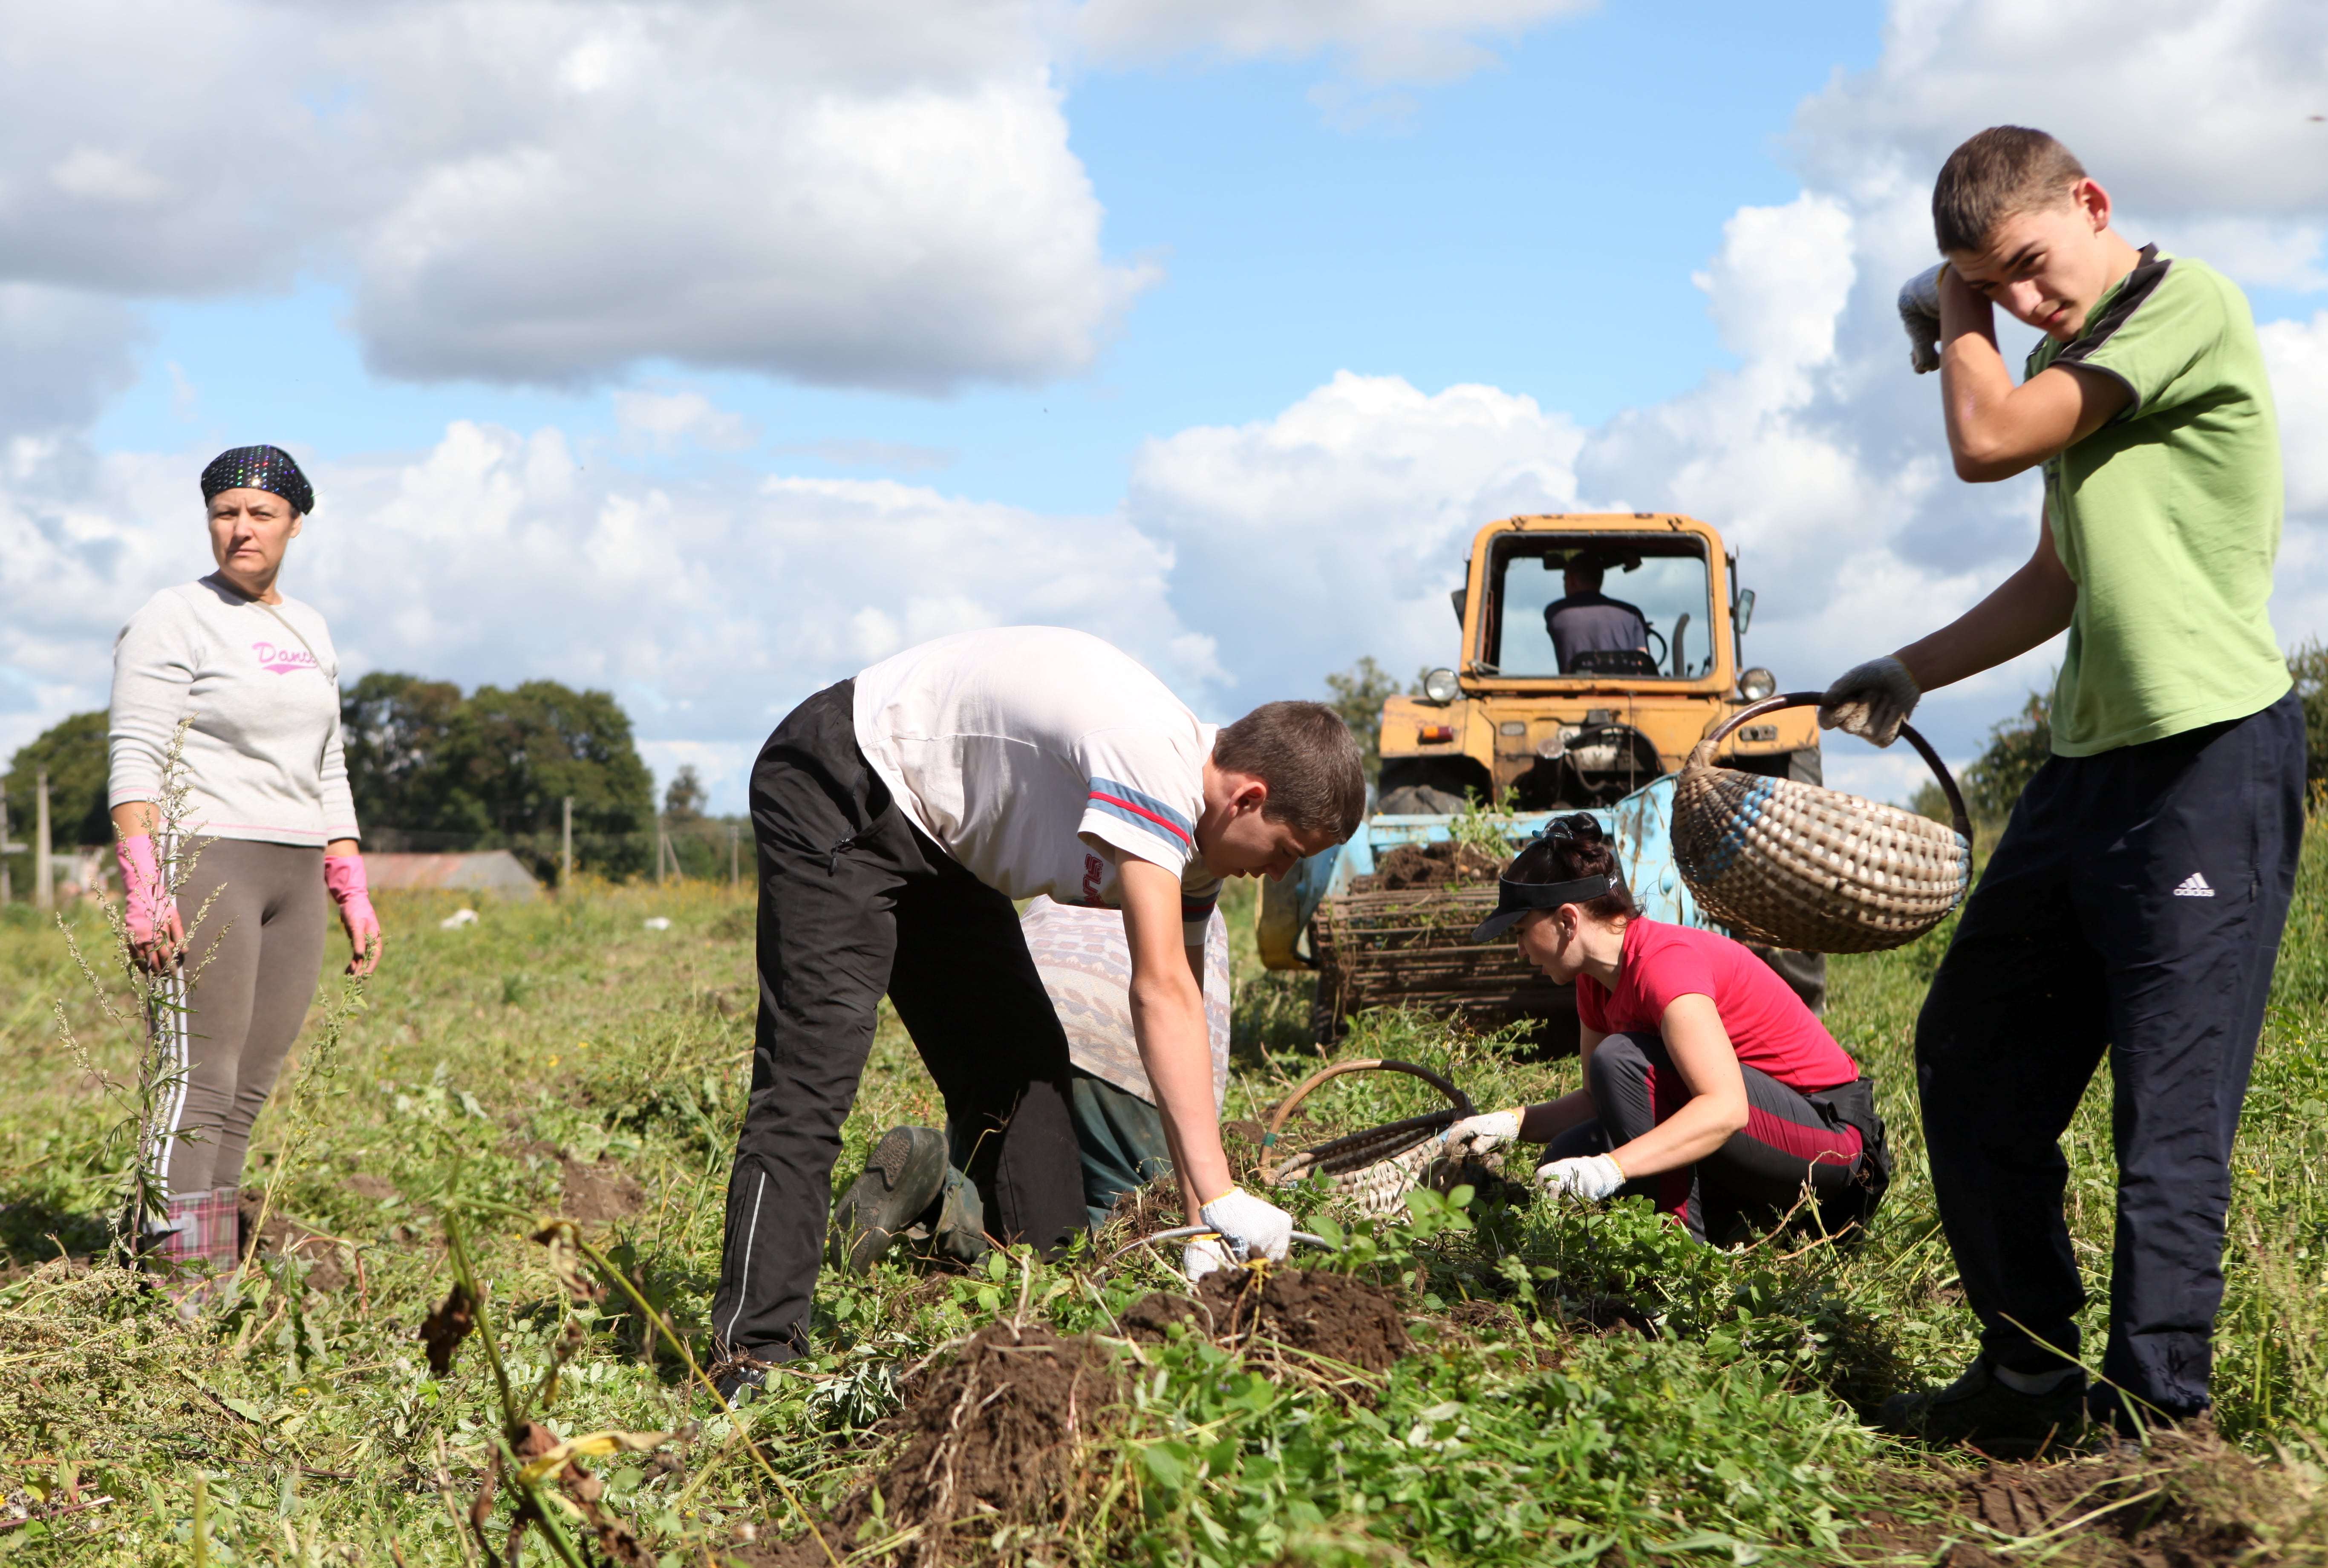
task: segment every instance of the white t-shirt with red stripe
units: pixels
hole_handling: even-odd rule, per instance
[[[909,820],[981,880],[1015,900],[1047,896],[1062,904],[1121,907],[1118,860],[1125,854],[1162,866],[1180,876],[1187,941],[1200,945],[1222,883],[1200,863],[1192,833],[1203,808],[1203,772],[1217,728],[1203,723],[1150,671],[1099,637],[1058,627],[1015,627],[960,634],[908,649],[859,673],[854,689],[854,721],[859,748]]]

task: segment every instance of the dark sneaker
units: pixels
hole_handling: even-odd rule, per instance
[[[943,1132],[932,1128],[903,1127],[889,1130],[877,1146],[865,1170],[836,1205],[831,1220],[831,1244],[834,1264],[850,1272],[864,1272],[887,1248],[895,1238],[939,1199],[947,1169],[947,1141]]]
[[[753,1402],[765,1388],[767,1368],[755,1366],[738,1367],[714,1377],[714,1386],[730,1407],[740,1407]]]
[[[1995,1458],[2025,1458],[2075,1440],[2085,1423],[2086,1390],[2083,1376],[2073,1375],[2042,1395],[2023,1394],[1997,1380],[1987,1357],[1982,1356],[1952,1385],[1942,1390],[1895,1394],[1882,1405],[1876,1425],[1884,1430],[1940,1446],[1965,1443]]]

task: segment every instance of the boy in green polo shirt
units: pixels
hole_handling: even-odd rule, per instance
[[[2089,1407],[2075,1319],[2085,1299],[2060,1207],[2067,1167],[2057,1143],[2105,1054],[2111,1066],[2119,1185],[2107,1341],[2090,1412],[2120,1425],[2180,1419],[2206,1409],[2232,1146],[2300,850],[2305,749],[2303,717],[2266,611],[2284,503],[2273,400],[2248,305],[2236,286],[2202,263],[2131,245],[2109,227],[2109,196],[2045,133],[2004,126],[1972,137],[1944,165],[1932,202],[1943,266],[1911,282],[1901,296],[1918,370],[1938,368],[1948,444],[1961,479],[1994,483],[2042,465],[2045,496],[2036,551],[2004,584],[1947,628],[1848,672],[1826,692],[1820,720],[1888,745],[1921,692],[2004,662],[2067,628],[2070,634],[2051,706],[2052,756],[2026,787],[1960,923],[1918,1023],[1920,1102],[1936,1197],[1984,1350],[1950,1388],[1894,1397],[1885,1424],[1936,1441],[1972,1441],[1992,1453],[2029,1451],[2076,1430]],[[1995,343],[1995,306],[2044,332],[2016,386]]]

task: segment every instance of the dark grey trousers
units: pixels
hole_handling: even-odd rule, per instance
[[[327,939],[328,895],[324,882],[321,848],[217,839],[201,846],[192,874],[175,899],[189,934],[188,964],[196,971],[191,986],[174,977],[163,982],[166,1005],[154,1009],[149,1070],[176,1084],[158,1099],[153,1125],[146,1130],[171,1197],[186,1197],[239,1184],[252,1129],[313,1001]]]
[[[730,1178],[720,1282],[712,1310],[713,1332],[727,1349],[776,1362],[805,1351],[811,1300],[828,1226],[831,1173],[886,991],[972,1150],[967,1173],[981,1195],[990,1232],[1055,1249],[1084,1225],[1084,1182],[1069,1105],[1068,1046],[1009,898],[981,882],[907,821],[857,748],[850,681],[812,697],[781,723],[758,756],[750,790],[759,882],[757,943],[759,997],[752,1086]]]

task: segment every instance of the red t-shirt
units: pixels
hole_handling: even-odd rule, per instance
[[[1601,1034],[1658,1032],[1666,1009],[1678,997],[1694,994],[1711,997],[1740,1062],[1798,1090],[1815,1092],[1847,1084],[1860,1076],[1856,1065],[1779,974],[1741,944],[1713,932],[1635,917],[1625,929],[1617,984],[1612,991],[1589,974],[1576,980],[1576,1003],[1581,1022]]]

